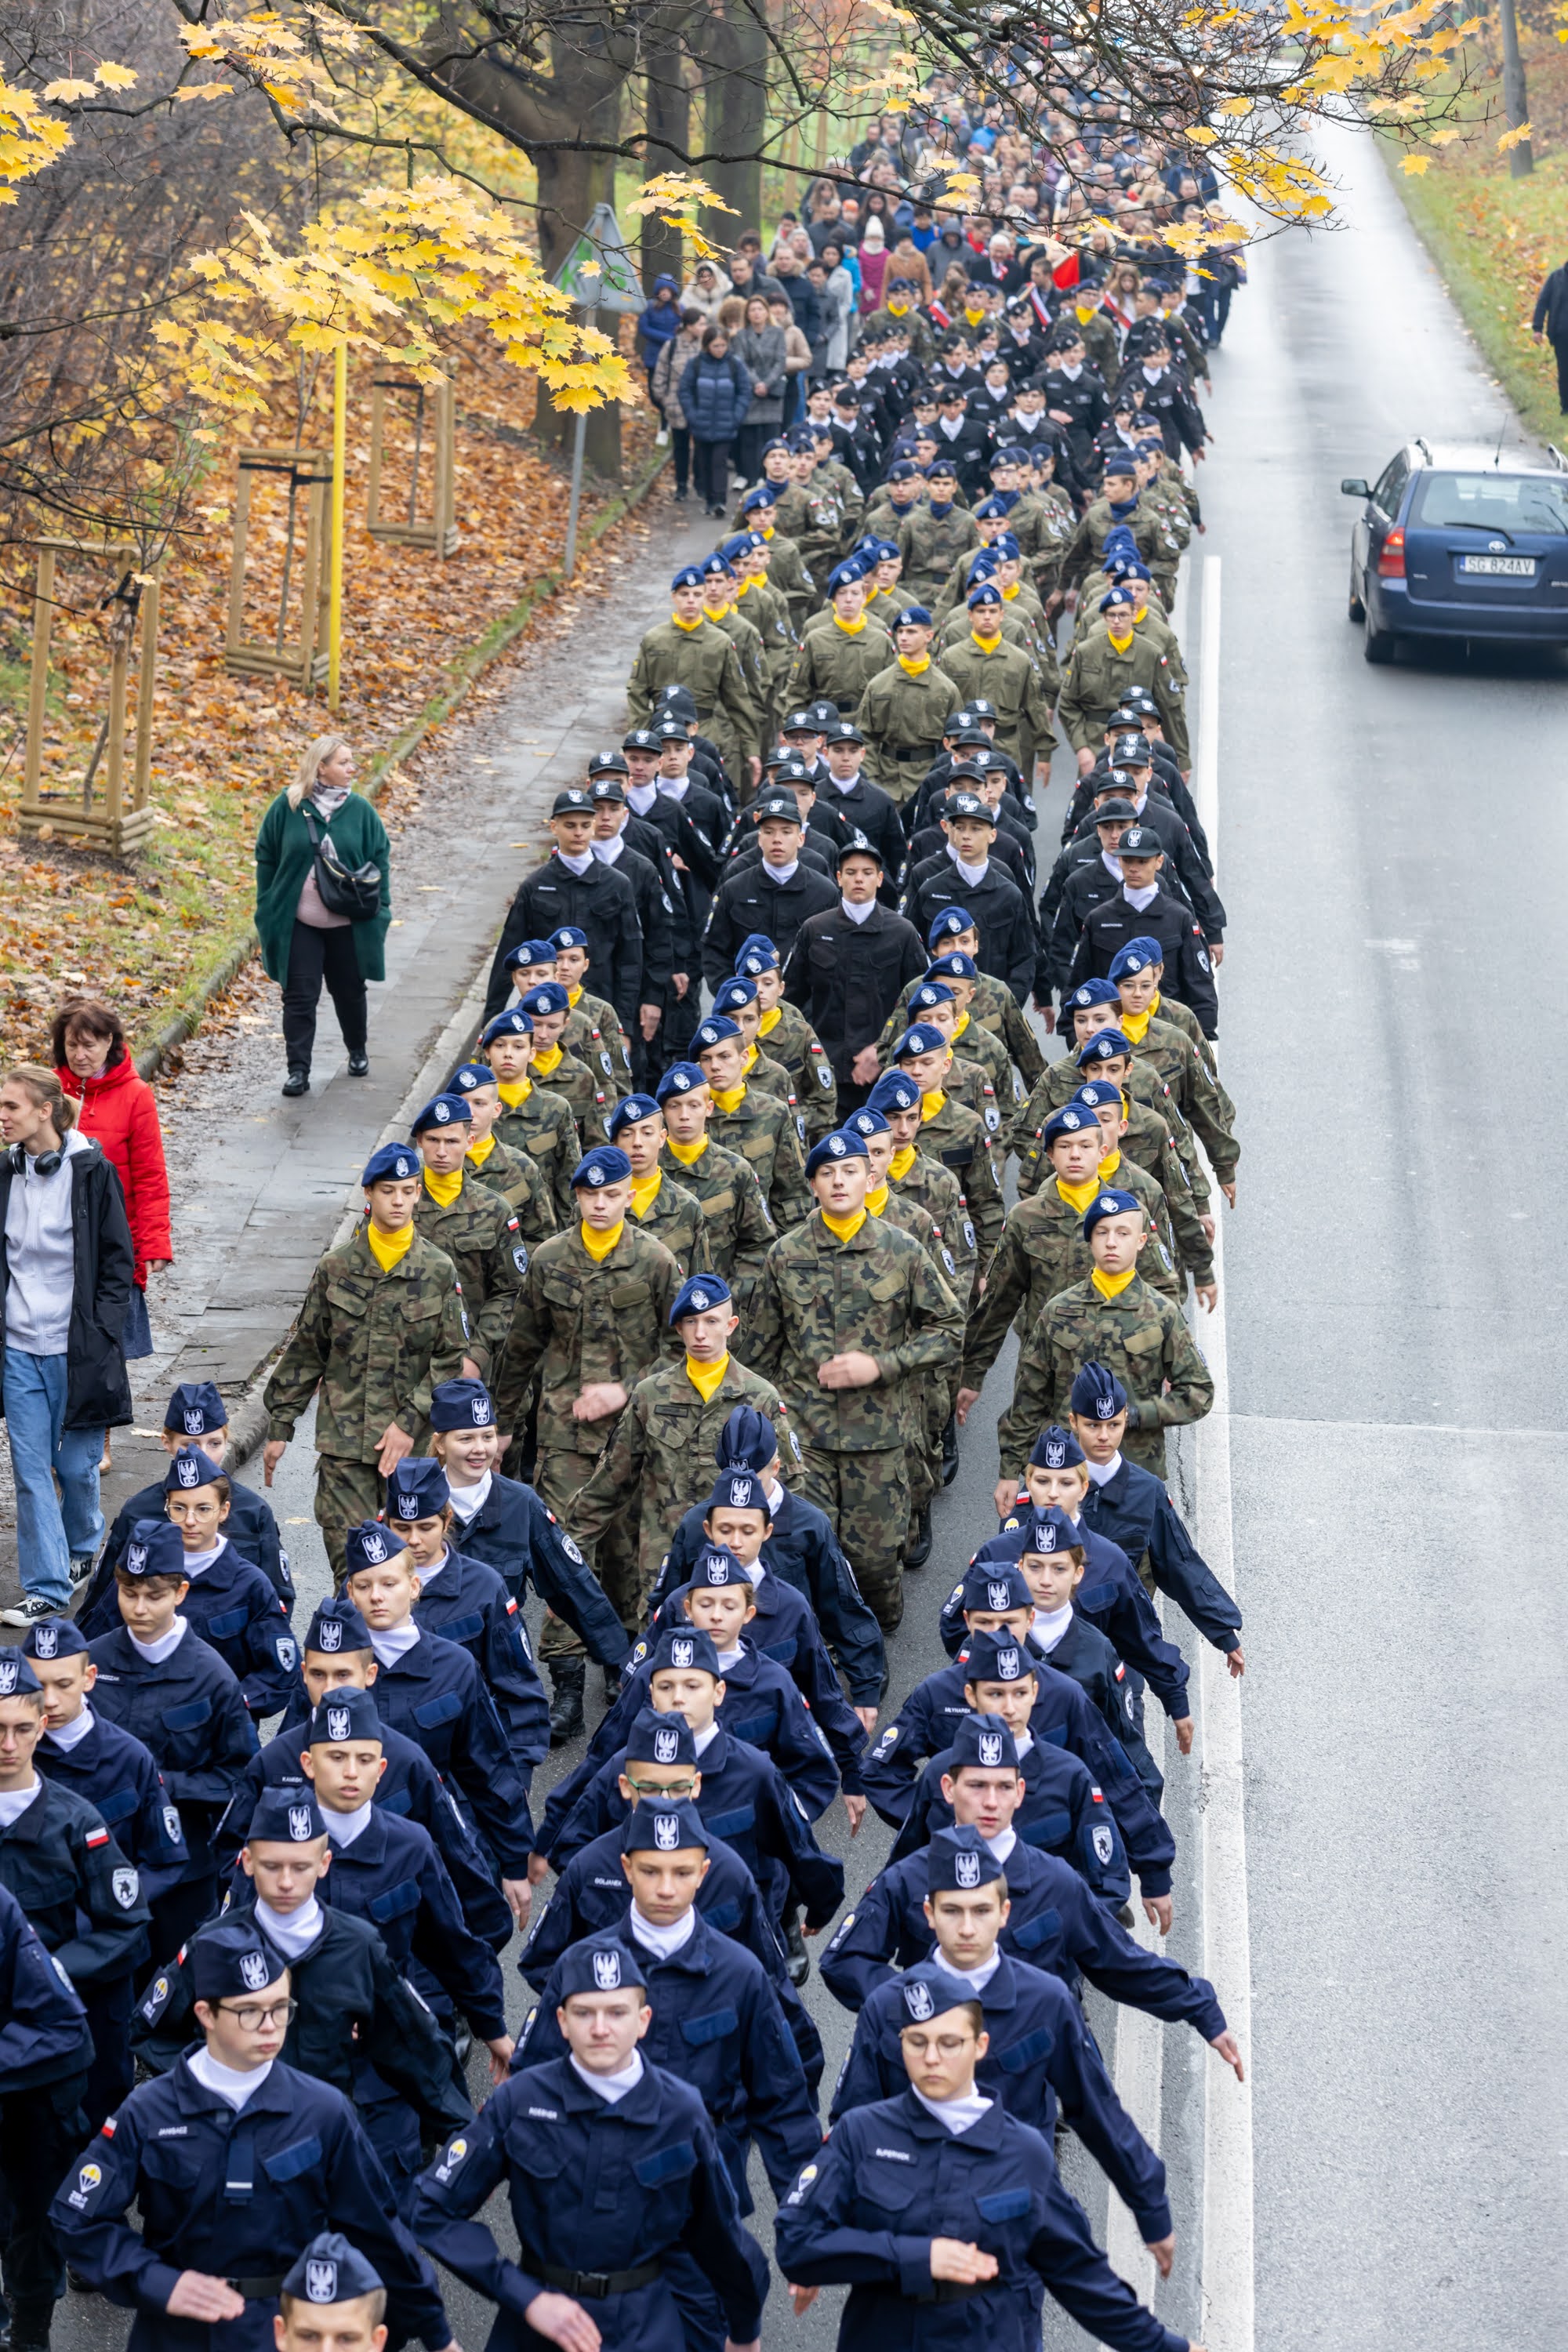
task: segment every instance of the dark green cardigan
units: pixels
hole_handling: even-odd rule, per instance
[[[280,985],[286,982],[296,909],[312,862],[313,849],[304,814],[289,807],[286,791],[278,794],[264,815],[256,844],[257,894],[255,919],[266,973]],[[384,940],[390,919],[390,849],[385,829],[371,803],[353,793],[331,821],[331,835],[342,859],[350,868],[373,860],[381,869],[381,905],[375,917],[352,926],[360,971],[366,981],[384,980]],[[328,830],[316,814],[318,834]]]

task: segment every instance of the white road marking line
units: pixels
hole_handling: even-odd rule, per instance
[[[1113,2078],[1118,2099],[1152,2149],[1160,2152],[1163,2116],[1163,2022],[1147,2012],[1127,2005],[1117,2006]],[[1134,2217],[1113,2189],[1107,2207],[1106,2253],[1110,2265],[1145,2302],[1152,2302],[1157,2286],[1155,2269]],[[1163,1712],[1150,1694],[1145,1694],[1145,1738],[1154,1763],[1163,1772],[1166,1769]],[[1136,1919],[1134,1939],[1146,1948],[1160,1949],[1158,1931],[1147,1921],[1135,1890],[1132,1900]]]

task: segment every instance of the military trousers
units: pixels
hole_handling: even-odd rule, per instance
[[[363,1463],[318,1453],[314,1515],[321,1528],[336,1591],[342,1591],[346,1569],[346,1531],[350,1525],[377,1517],[383,1507],[384,1485],[375,1459]]]
[[[884,1633],[895,1631],[903,1613],[902,1559],[911,1512],[910,1464],[905,1447],[837,1453],[805,1444],[800,1492],[827,1515],[865,1597]]]

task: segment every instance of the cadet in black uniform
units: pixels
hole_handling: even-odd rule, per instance
[[[12,2352],[47,2352],[53,2308],[65,2283],[58,2244],[47,2216],[53,2189],[86,2133],[80,2107],[93,2049],[82,2004],[7,1888],[0,1884],[0,2257],[9,2313],[7,2341]]]

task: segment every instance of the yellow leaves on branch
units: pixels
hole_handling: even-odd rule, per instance
[[[1401,167],[1405,175],[1423,176],[1430,168],[1433,159],[1426,155],[1412,154],[1402,159]]]
[[[513,365],[535,369],[559,405],[577,411],[630,396],[631,380],[625,362],[605,335],[577,323],[570,299],[543,276],[537,258],[498,208],[455,178],[430,176],[405,188],[365,189],[344,216],[316,221],[305,233],[303,251],[280,250],[264,222],[247,213],[247,241],[225,253],[198,256],[193,266],[205,282],[205,300],[195,298],[153,329],[197,398],[239,412],[263,408],[263,383],[285,347],[323,352],[346,347],[433,383],[445,374],[437,336],[461,320],[481,321]]]
[[[1531,124],[1528,121],[1505,131],[1497,139],[1496,145],[1498,152],[1505,152],[1530,140],[1531,136]]]
[[[309,53],[302,36],[272,9],[265,8],[235,19],[216,11],[199,25],[181,26],[179,35],[192,60],[212,60],[240,74],[267,94],[286,116],[334,122],[339,119],[324,94],[332,86],[330,69]],[[362,46],[359,34],[322,9],[304,9],[320,47],[341,55],[353,55]],[[181,99],[228,95],[228,85],[208,83],[180,88],[176,94]]]
[[[37,99],[26,89],[14,88],[0,78],[0,204],[16,204],[15,184],[47,168],[72,142],[72,135],[66,124],[42,112]]]
[[[734,214],[736,208],[721,199],[706,182],[691,174],[672,172],[656,174],[644,181],[640,193],[627,203],[626,209],[638,218],[656,215],[668,226],[682,233],[699,258],[719,258],[722,249],[709,239],[699,225],[698,215],[703,209]],[[597,265],[584,265],[584,275],[597,274]],[[558,394],[558,405],[568,405]]]

